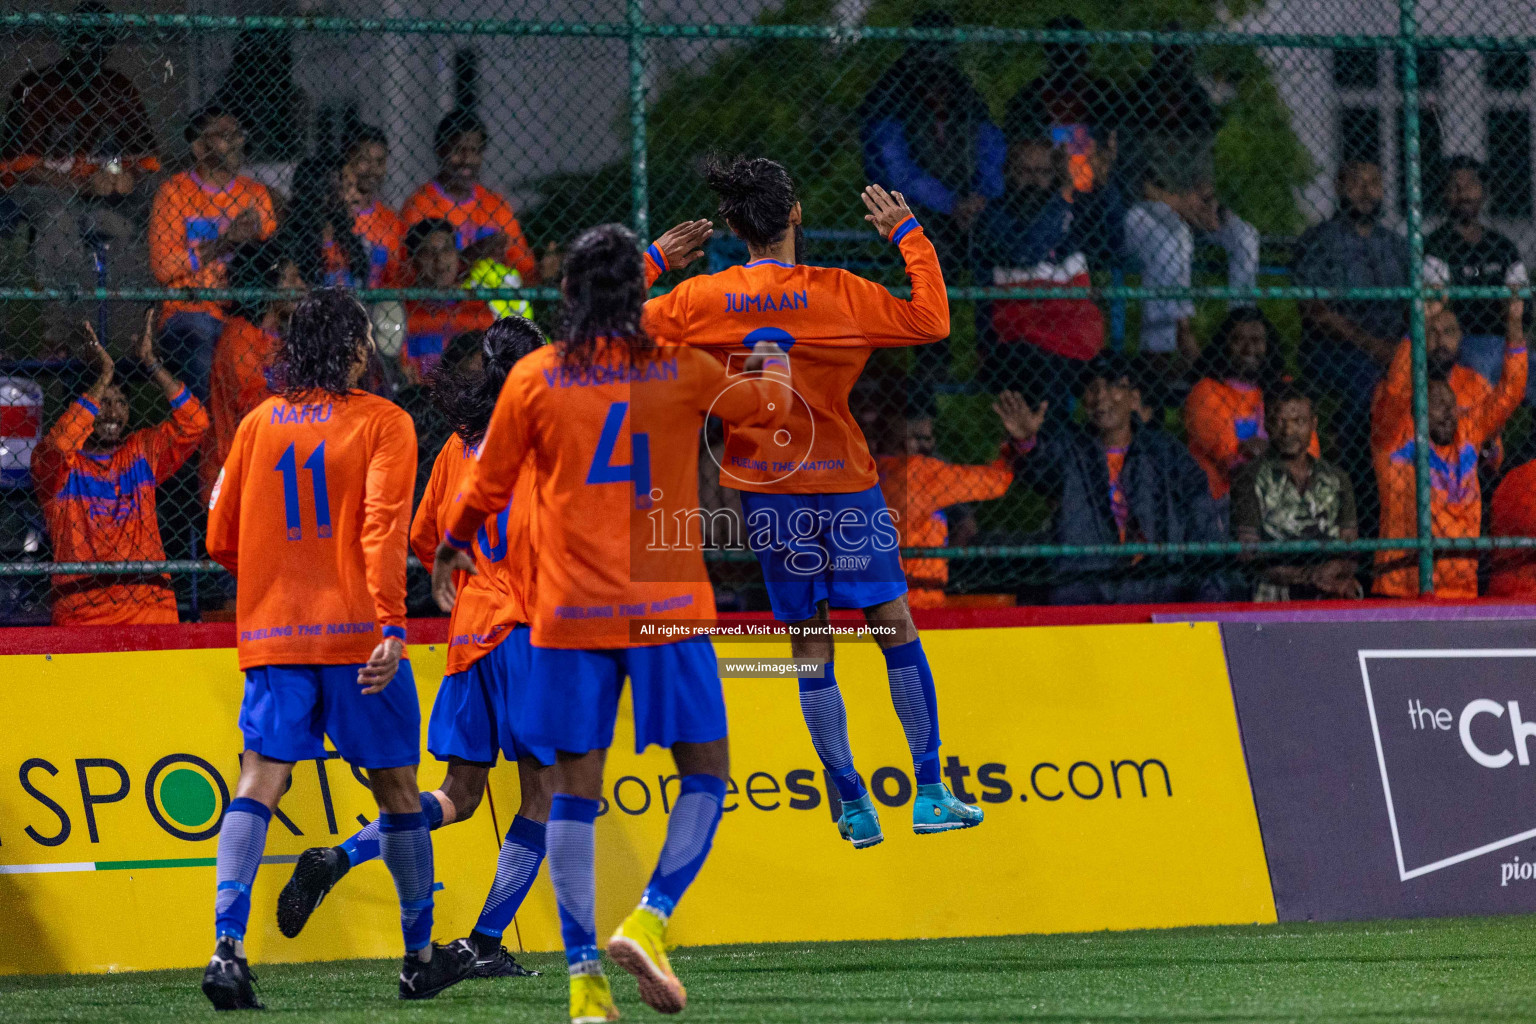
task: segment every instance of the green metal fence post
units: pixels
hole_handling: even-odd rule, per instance
[[[626,0],[626,17],[628,28],[629,92],[629,109],[631,133],[631,156],[633,227],[644,245],[649,241],[646,90],[649,50],[644,30],[646,26],[643,0]]]
[[[1420,137],[1420,94],[1418,78],[1418,48],[1415,0],[1400,0],[1399,56],[1402,77],[1404,174],[1410,283],[1421,291],[1410,301],[1409,333],[1412,349],[1413,410],[1415,442],[1415,493],[1419,584],[1420,594],[1433,595],[1434,546],[1431,484],[1429,466],[1430,442],[1427,431],[1427,359],[1425,335],[1425,304],[1422,290],[1424,253],[1422,223],[1422,195]]]

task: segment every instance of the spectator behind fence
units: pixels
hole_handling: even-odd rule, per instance
[[[148,318],[133,354],[159,387],[171,406],[171,417],[160,425],[124,435],[130,410],[124,392],[114,384],[114,363],[86,323],[90,362],[98,369],[97,381],[65,410],[33,452],[32,472],[56,562],[164,561],[155,491],[191,455],[208,427],[208,418],[198,399],[161,364],[154,351],[152,318]],[[75,574],[53,576],[53,625],[107,625],[176,623],[178,606],[168,577],[161,574]]]
[[[414,300],[406,302],[406,341],[401,351],[401,365],[408,383],[421,382],[442,359],[446,341],[462,333],[485,330],[496,319],[484,301],[466,300]],[[405,242],[414,272],[416,287],[442,289],[458,289],[463,278],[463,264],[454,246],[454,226],[443,218],[417,221],[407,232]]]
[[[1038,288],[1091,286],[1090,272],[1111,262],[1118,247],[1124,211],[1117,188],[1108,183],[1087,194],[1072,189],[1061,155],[1045,137],[1017,142],[1009,150],[1004,195],[981,211],[976,228],[977,283],[1019,289],[1023,294]],[[1000,300],[982,304],[977,311],[982,386],[988,391],[1019,390],[1032,401],[1048,401],[1052,422],[1067,420],[1083,363],[1103,349],[1104,317],[1092,298]],[[1113,157],[1110,148],[1095,155]]]
[[[1184,423],[1191,453],[1208,477],[1212,497],[1220,503],[1228,499],[1233,473],[1266,453],[1271,441],[1266,429],[1265,392],[1281,384],[1284,374],[1279,334],[1272,322],[1256,307],[1241,307],[1231,310],[1211,339],[1199,366],[1201,375],[1184,404]],[[1321,454],[1315,433],[1309,441],[1308,452],[1314,458]]]
[[[1003,194],[1003,166],[1007,149],[1003,134],[991,119],[986,103],[957,61],[953,42],[921,41],[912,43],[869,91],[859,111],[865,170],[869,180],[902,193],[932,240],[947,275],[954,277],[973,263],[969,249],[971,229],[980,211]],[[913,28],[932,29],[954,28],[953,18],[944,11],[925,11],[914,20]]]
[[[212,102],[231,113],[247,130],[252,175],[269,187],[284,191],[289,186],[288,176],[304,151],[310,103],[307,96],[294,80],[293,34],[286,30],[254,29],[241,32],[235,39],[231,59]]]
[[[1146,177],[1148,155],[1146,144],[1150,139],[1171,139],[1188,152],[1211,152],[1222,123],[1222,115],[1211,102],[1209,95],[1196,70],[1196,52],[1193,46],[1175,44],[1152,47],[1152,60],[1146,71],[1127,89],[1121,102],[1120,116],[1125,128],[1119,137],[1121,183],[1127,191],[1139,196]],[[1164,32],[1183,31],[1180,22],[1172,21],[1164,25]]]
[[[1447,283],[1458,287],[1499,287],[1528,284],[1528,272],[1514,241],[1482,222],[1484,191],[1481,166],[1470,157],[1456,156],[1447,161],[1445,205],[1448,216],[1444,224],[1425,239],[1425,253],[1444,263]],[[1489,384],[1496,383],[1503,363],[1505,306],[1501,298],[1452,300],[1450,304],[1464,333],[1461,341],[1459,361],[1479,373]]]
[[[184,132],[195,162],[193,169],[176,174],[161,185],[152,206],[149,228],[150,267],[161,285],[170,288],[216,288],[226,286],[228,258],[243,244],[268,238],[277,228],[271,197],[265,186],[239,173],[244,161],[244,133],[238,120],[220,106],[207,106],[193,116]],[[161,308],[161,346],[170,365],[199,397],[206,397],[212,353],[223,325],[222,306],[209,300],[168,301]]]
[[[559,257],[552,247],[537,261],[509,202],[502,196],[479,182],[488,135],[482,122],[470,111],[460,110],[446,115],[436,126],[433,145],[438,165],[436,175],[407,200],[401,214],[407,229],[426,219],[446,220],[455,230],[454,240],[466,264],[472,266],[485,258],[505,263],[522,277],[519,283],[532,285],[558,277]]]
[[[34,229],[33,266],[39,286],[95,288],[98,284],[97,256],[102,256],[109,287],[148,286],[144,263],[142,222],[148,177],[160,169],[157,141],[140,94],[128,76],[106,66],[117,38],[110,28],[70,25],[59,34],[62,60],[22,75],[11,90],[9,105],[0,132],[0,189],[11,191]],[[85,312],[79,302],[48,303],[42,310],[51,343],[61,346]],[[112,307],[112,332],[135,333],[143,312],[120,302]],[[76,15],[110,14],[106,5],[89,0],[73,9]]]
[[[1045,409],[1030,410],[1025,447],[1035,440],[1034,450],[1018,464],[1043,492],[1058,495],[1053,535],[1056,543],[1078,545],[1208,542],[1225,540],[1205,475],[1182,444],[1162,430],[1139,424],[1140,391],[1123,356],[1105,351],[1088,364],[1083,371],[1081,399],[1088,428],[1070,427],[1055,436],[1033,436],[1045,418]],[[1062,562],[1050,600],[1056,604],[1159,603],[1186,600],[1221,600],[1227,588],[1221,576],[1201,571],[1180,557],[1074,557]]]
[[[1073,186],[1079,192],[1091,192],[1104,180],[1102,157],[1095,161],[1096,150],[1111,143],[1124,102],[1117,88],[1089,74],[1089,51],[1085,43],[1045,43],[1046,73],[1024,85],[1009,102],[1003,127],[1008,142],[1048,136],[1066,155]],[[1054,31],[1084,31],[1085,25],[1078,17],[1067,15],[1051,19],[1044,27]]]
[[[1341,452],[1365,451],[1368,435],[1367,412],[1373,391],[1405,330],[1406,304],[1399,300],[1322,299],[1299,302],[1303,326],[1302,367],[1305,377],[1338,395],[1337,444]],[[1338,203],[1333,217],[1307,230],[1298,241],[1294,278],[1298,286],[1333,288],[1400,287],[1409,284],[1407,240],[1380,224],[1384,192],[1380,167],[1364,160],[1348,160],[1341,164],[1337,176]]]
[[[1511,469],[1498,486],[1491,501],[1490,532],[1493,537],[1536,538],[1536,460]],[[1529,601],[1536,599],[1536,549],[1496,549],[1490,554],[1488,596]]]
[[[229,304],[229,313],[215,348],[210,381],[209,411],[213,428],[205,435],[198,466],[205,504],[230,451],[237,428],[246,414],[271,395],[266,372],[276,345],[286,332],[297,298],[243,299]],[[229,287],[239,289],[305,289],[306,282],[278,240],[261,243],[250,243],[233,253],[229,269]]]
[[[388,140],[382,130],[370,125],[361,125],[344,146],[339,185],[341,196],[355,214],[351,231],[365,243],[368,259],[367,286],[371,288],[385,287],[399,283],[401,279],[400,255],[404,236],[404,226],[400,216],[381,199],[379,192],[387,172]]]
[[[1172,135],[1156,135],[1146,140],[1147,170],[1142,199],[1130,208],[1125,219],[1125,244],[1127,255],[1145,287],[1191,287],[1193,280],[1193,258],[1196,238],[1221,246],[1228,253],[1228,285],[1233,288],[1252,288],[1256,283],[1260,241],[1258,230],[1218,203],[1215,193],[1213,155],[1205,142]],[[1177,352],[1188,364],[1198,357],[1199,349],[1191,323],[1196,309],[1191,299],[1149,300],[1142,304],[1140,351],[1161,359]]]
[[[309,156],[300,161],[294,171],[292,194],[286,207],[279,236],[305,282],[313,286],[357,288],[366,284],[370,276],[371,264],[367,243],[354,232],[355,212],[343,198],[341,188],[341,162],[333,157]]]
[[[1462,335],[1456,315],[1442,304],[1430,311],[1425,324],[1426,362],[1430,377],[1445,379],[1456,397],[1458,406],[1463,410],[1482,407],[1492,402],[1495,389],[1479,373],[1459,363]],[[1407,338],[1399,342],[1385,377],[1375,390],[1371,409],[1373,450],[1379,450],[1391,444],[1404,417],[1411,418],[1412,386],[1412,347]],[[1496,473],[1503,461],[1503,448],[1500,433],[1523,396],[1515,395],[1511,401],[1498,403],[1491,434],[1480,452],[1482,467],[1488,475]]]
[[[1267,421],[1268,446],[1261,454],[1238,471],[1231,486],[1233,536],[1242,543],[1334,540],[1354,541],[1359,537],[1354,490],[1349,476],[1338,466],[1320,459],[1316,450],[1316,418],[1311,397],[1293,386],[1279,385],[1260,406]],[[1362,598],[1355,558],[1326,555],[1310,558],[1285,554],[1251,559],[1258,576],[1252,596],[1256,602],[1339,598]]]
[[[1524,302],[1514,298],[1507,304],[1505,358],[1498,385],[1481,402],[1463,406],[1444,373],[1433,374],[1428,384],[1428,422],[1432,536],[1443,538],[1475,538],[1481,535],[1482,489],[1478,474],[1479,450],[1497,435],[1526,392],[1527,356],[1522,324]],[[1381,538],[1417,538],[1414,423],[1410,407],[1395,403],[1396,421],[1378,428],[1373,452],[1381,504]],[[1417,551],[1379,551],[1376,557],[1377,579],[1372,592],[1382,596],[1410,598],[1419,594]],[[1477,552],[1437,555],[1433,579],[1436,596],[1463,599],[1477,597]],[[1447,309],[1441,315],[1454,319]]]
[[[1033,438],[1039,427],[1033,412],[1016,393],[1004,391],[993,406],[1010,438],[1003,442],[998,459],[988,465],[956,465],[935,456],[934,420],[922,415],[905,418],[904,454],[882,456],[876,460],[882,494],[895,519],[900,547],[944,548],[949,542],[950,528],[947,510],[964,503],[996,500],[1004,495],[1014,480],[1013,462],[1024,452],[1024,442]],[[908,603],[913,608],[942,607],[950,574],[947,558],[902,558],[902,564],[908,587]]]

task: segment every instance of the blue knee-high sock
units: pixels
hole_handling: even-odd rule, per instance
[[[499,853],[495,877],[475,928],[481,934],[500,937],[520,906],[535,879],[546,850],[546,825],[521,816],[515,816],[510,824]]]
[[[546,834],[550,876],[555,891],[564,945],[571,973],[600,973],[595,920],[595,820],[599,807],[598,802],[568,794],[556,794],[553,798]]]
[[[433,922],[433,897],[434,875],[431,838],[425,814],[419,812],[407,814],[381,814],[379,819],[381,856],[394,880],[401,907],[401,924],[407,953],[414,952],[430,945]]]
[[[692,774],[681,778],[679,796],[669,816],[667,836],[656,867],[641,900],[642,905],[654,910],[665,920],[670,917],[678,901],[697,876],[709,852],[721,815],[726,782],[718,777],[704,774]]]
[[[905,733],[913,761],[915,780],[918,785],[931,785],[940,783],[938,748],[940,744],[936,696],[932,674],[919,638],[885,650],[891,696]]]
[[[341,843],[339,848],[345,852],[352,867],[380,857],[379,820],[376,818],[351,837]],[[444,814],[440,801],[432,792],[420,792],[421,811],[426,817],[428,830],[435,830],[442,825]]]
[[[826,770],[832,777],[842,801],[851,801],[862,797],[866,791],[854,767],[847,731],[846,710],[834,675],[833,664],[829,661],[825,666],[823,679],[801,677],[799,681],[801,709],[816,751]]]
[[[216,937],[229,936],[243,941],[250,911],[250,891],[262,858],[268,826],[273,812],[261,802],[240,796],[231,802],[220,827],[216,861]]]

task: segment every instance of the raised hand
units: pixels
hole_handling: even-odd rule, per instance
[[[136,341],[131,353],[133,358],[143,364],[152,372],[159,368],[159,361],[156,356],[154,346],[154,324],[155,314],[152,309],[147,312],[143,331],[141,335]]]
[[[98,376],[90,391],[97,395],[112,383],[115,372],[114,360],[101,343],[89,321],[82,321],[85,337],[82,355],[87,363],[95,366]]]
[[[655,240],[653,244],[663,252],[669,269],[683,269],[704,255],[703,245],[712,236],[713,226],[709,219],[682,222],[670,229]]]
[[[871,184],[865,188],[860,196],[869,212],[864,219],[872,224],[883,237],[888,237],[896,226],[912,215],[901,192],[888,192],[882,187],[876,184]]]
[[[1048,402],[1042,401],[1033,410],[1018,393],[1010,391],[1002,391],[993,405],[994,412],[998,415],[1010,437],[1022,443],[1027,443],[1037,436],[1044,422],[1048,407]]]

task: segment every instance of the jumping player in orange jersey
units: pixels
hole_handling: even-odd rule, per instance
[[[802,212],[793,181],[782,166],[767,159],[743,159],[707,172],[728,226],[748,244],[749,263],[711,275],[693,277],[647,305],[647,328],[660,338],[706,347],[726,362],[770,338],[796,354],[796,405],[785,431],[727,427],[722,483],[741,489],[749,541],[759,557],[775,618],[805,628],[828,624],[828,607],[862,608],[886,657],[891,695],[909,745],[917,785],[912,826],[918,834],[973,827],[983,820],[982,810],[957,799],[940,779],[937,703],[932,675],[908,608],[897,530],[881,494],[875,463],[848,404],[850,393],[874,347],[919,345],[945,338],[950,330],[947,294],[935,250],[901,197],[873,184],[862,193],[868,222],[900,248],[912,289],[911,301],[896,299],[883,287],[840,269],[810,267],[796,263]],[[829,635],[791,636],[793,656],[824,663],[823,676],[800,678],[801,707],[815,747],[843,801],[838,832],[860,849],[884,840],[870,795],[855,769],[847,734],[846,712],[833,672],[834,645]],[[647,251],[652,275],[695,258],[711,229],[707,220],[677,226]]]
[[[429,721],[427,748],[449,767],[441,787],[421,794],[421,807],[431,830],[470,818],[479,805],[499,750],[518,765],[522,802],[501,846],[495,880],[471,939],[478,952],[474,977],[529,976],[500,942],[543,861],[554,751],[527,747],[516,736],[509,717],[528,675],[532,563],[528,522],[534,476],[524,473],[512,502],[478,531],[474,553],[476,574],[457,573],[446,669]],[[440,368],[428,381],[434,401],[456,431],[441,448],[411,529],[411,548],[430,570],[442,527],[477,455],[497,399],[511,366],[544,343],[544,336],[530,320],[515,316],[496,321],[484,334],[481,366],[463,371]],[[353,868],[380,855],[380,822],[376,819],[338,846],[306,849],[278,900],[279,929],[294,938],[326,895]]]
[[[115,365],[86,322],[90,360],[99,368],[97,381],[65,410],[36,448],[31,470],[57,562],[164,560],[156,503],[157,487],[179,469],[208,429],[208,413],[188,389],[162,366],[154,350],[152,313],[134,352],[171,406],[171,416],[159,425],[124,435],[130,407],[122,390],[113,383]],[[178,620],[177,602],[168,577],[161,574],[135,575],[60,575],[53,577],[52,625],[175,624]]]
[[[409,415],[392,403],[355,388],[374,352],[369,315],[355,297],[327,288],[301,300],[274,354],[271,377],[275,393],[244,418],[210,502],[208,554],[236,575],[239,663],[247,678],[239,721],[245,744],[238,789],[220,828],[216,867],[216,950],[204,975],[202,990],[218,1009],[259,1008],[243,946],[251,896],[272,812],[288,785],[294,761],[324,758],[326,735],[349,763],[365,769],[381,812],[381,853],[398,890],[406,951],[398,982],[401,999],[426,999],[470,974],[475,949],[464,939],[440,948],[431,942],[433,875],[431,840],[416,781],[421,717],[410,662],[404,658],[407,539],[416,465],[416,437]]]
[[[656,517],[667,523],[698,508],[698,438],[706,415],[772,430],[784,425],[792,398],[785,355],[768,345],[742,367],[773,373],[730,377],[720,363],[694,348],[655,345],[640,326],[646,287],[635,236],[620,225],[603,225],[578,237],[565,263],[563,339],[532,354],[516,365],[500,395],[479,458],[447,520],[434,565],[434,593],[445,608],[454,604],[453,571],[475,571],[467,552],[480,525],[503,508],[525,476],[533,474],[535,577],[531,672],[515,725],[525,742],[556,748],[558,760],[547,834],[548,855],[570,974],[570,1018],[580,1023],[618,1019],[598,954],[595,918],[594,825],[624,677],[632,688],[637,753],[654,744],[671,748],[680,782],[660,860],[640,903],[608,942],[608,955],[637,977],[644,1002],[662,1012],[679,1012],[687,998],[666,957],[666,928],[673,909],[705,861],[722,809],[728,777],[727,727],[717,663],[707,635],[657,644],[646,630],[715,620],[713,592],[698,549],[650,542]]]

